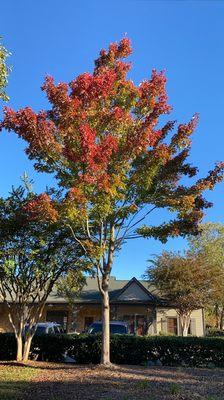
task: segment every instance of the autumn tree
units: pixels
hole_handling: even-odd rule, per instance
[[[42,87],[51,105],[49,110],[37,113],[29,107],[16,111],[6,108],[2,128],[13,131],[27,142],[26,153],[31,160],[35,160],[35,168],[39,171],[54,173],[59,185],[63,189],[64,197],[61,201],[60,221],[70,227],[75,243],[80,245],[95,269],[102,301],[102,317],[103,333],[101,362],[105,365],[110,364],[109,331],[109,282],[115,254],[126,240],[141,237],[158,239],[165,242],[168,237],[184,236],[189,233],[198,234],[198,224],[203,216],[203,210],[212,205],[204,199],[202,194],[205,189],[212,189],[216,183],[222,179],[223,171],[223,164],[217,164],[205,178],[195,179],[197,169],[186,162],[191,148],[191,136],[197,124],[197,114],[188,123],[178,125],[174,133],[175,123],[169,120],[163,127],[159,121],[160,117],[170,113],[171,109],[167,102],[166,79],[163,72],[153,71],[150,79],[144,81],[137,86],[127,76],[132,64],[123,60],[132,53],[129,39],[125,38],[118,43],[111,43],[108,51],[101,50],[99,57],[95,62],[93,73],[86,72],[78,76],[68,84],[64,83],[55,84],[53,78],[48,76]],[[167,219],[157,225],[150,225],[150,217],[153,211],[167,209]],[[194,178],[193,183],[182,184],[182,177]]]
[[[160,255],[156,256],[149,266],[146,271],[145,276],[149,283],[155,286],[164,300],[175,309],[179,315],[182,333],[183,336],[187,336],[192,312],[197,309],[206,307],[212,302],[216,290],[216,286],[219,279],[219,270],[210,267],[210,266],[202,256],[196,256],[188,254],[182,255],[170,252],[164,252]]]
[[[0,43],[0,99],[2,99],[4,101],[10,100],[9,99],[5,91],[5,88],[8,82],[8,76],[10,68],[7,65],[6,61],[8,57],[10,54],[6,48]],[[1,36],[0,39],[1,41]]]
[[[215,317],[215,322],[216,328],[220,329],[224,329],[224,225],[221,223],[216,223],[208,222],[200,225],[200,234],[196,237],[188,236],[189,248],[192,255],[202,255],[210,267],[214,269],[214,275],[218,269],[219,271],[219,278],[216,286],[216,290],[213,302],[209,308],[207,308],[208,314]]]
[[[31,342],[36,329],[36,325],[40,318],[46,301],[57,279],[69,269],[73,269],[74,275],[80,269],[79,260],[80,253],[69,236],[67,230],[59,228],[56,222],[57,213],[46,194],[41,195],[27,194],[23,186],[18,189],[14,189],[7,199],[0,198],[0,297],[7,307],[8,315],[17,340],[17,361],[27,361],[29,354]],[[32,206],[35,201],[36,210],[34,215]]]

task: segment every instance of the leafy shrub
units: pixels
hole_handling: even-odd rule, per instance
[[[180,365],[191,366],[207,366],[212,364],[216,367],[224,367],[224,340],[221,338],[207,338],[187,337],[187,338],[167,336],[141,337],[129,335],[112,335],[111,340],[111,362],[118,364],[146,365],[148,360],[155,361],[159,359],[163,365],[170,366],[176,366]],[[60,361],[63,359],[62,354],[66,353],[80,364],[86,364],[91,363],[96,364],[100,362],[101,342],[101,335],[64,335],[43,335],[38,337],[34,337],[32,345],[32,351],[38,351],[41,358],[51,361]],[[5,360],[14,359],[16,346],[15,340],[13,334],[0,334],[0,360]]]
[[[208,328],[206,332],[206,336],[213,337],[224,337],[224,330],[219,329],[215,328]]]

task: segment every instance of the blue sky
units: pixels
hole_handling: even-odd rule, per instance
[[[77,75],[85,71],[92,71],[93,61],[102,47],[106,47],[112,41],[117,41],[126,34],[132,41],[134,51],[131,59],[133,66],[130,76],[136,84],[150,76],[152,68],[166,71],[168,82],[167,87],[170,103],[173,107],[172,118],[182,122],[188,121],[195,112],[200,113],[200,122],[193,139],[193,146],[190,161],[199,167],[201,176],[211,169],[216,161],[224,160],[223,110],[224,106],[224,52],[223,48],[224,36],[224,1],[158,1],[124,0],[120,1],[78,0],[41,0],[37,1],[23,0],[7,0],[1,4],[1,35],[4,39],[4,44],[12,53],[10,59],[13,69],[9,79],[8,93],[11,99],[9,105],[15,109],[29,105],[36,110],[45,108],[47,104],[40,87],[46,74],[54,75],[56,81],[70,81]],[[35,182],[35,190],[42,191],[46,184],[51,184],[51,179],[48,175],[37,174],[24,153],[24,143],[12,134],[1,133],[0,138],[0,195],[6,195],[12,186],[20,184],[20,177],[25,170]],[[186,244],[183,239],[168,240],[165,246],[154,240],[137,240],[127,244],[116,259],[113,274],[120,278],[140,277],[146,267],[146,260],[163,249],[182,250]],[[223,203],[223,194],[224,184],[220,184],[214,191],[207,194],[207,198],[214,203],[214,207],[208,211],[205,220],[224,222]]]

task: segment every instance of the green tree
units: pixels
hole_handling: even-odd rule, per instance
[[[10,54],[6,48],[0,43],[0,99],[2,99],[4,101],[8,101],[9,99],[5,91],[5,87],[7,86],[8,80],[8,76],[10,69],[7,65],[6,63],[6,59],[10,56]],[[1,41],[1,36],[0,39]]]
[[[162,296],[177,312],[180,318],[181,327],[183,336],[187,336],[190,322],[190,318],[193,310],[203,308],[209,304],[213,299],[215,288],[219,278],[219,270],[215,270],[206,263],[203,257],[199,255],[196,257],[189,254],[181,255],[179,253],[163,252],[162,255],[156,256],[153,261],[148,267],[145,275],[147,280],[157,288]]]
[[[58,278],[68,270],[72,269],[74,274],[80,267],[78,261],[80,253],[76,249],[66,229],[61,229],[55,221],[55,210],[52,210],[47,196],[38,196],[26,191],[22,186],[17,189],[14,189],[7,199],[0,198],[0,295],[7,308],[9,318],[17,340],[17,361],[27,361],[29,354],[31,342],[36,329],[36,325],[40,318],[47,298]],[[38,207],[38,212],[33,216],[30,206],[34,200]]]
[[[196,115],[187,124],[180,124],[174,132],[175,122],[169,121],[163,126],[158,126],[159,118],[169,113],[171,109],[167,102],[166,79],[162,72],[153,71],[150,79],[136,85],[126,76],[132,65],[122,60],[131,54],[132,50],[129,39],[125,38],[118,43],[111,43],[108,51],[102,49],[96,62],[93,73],[83,73],[68,84],[64,83],[55,84],[53,78],[47,77],[42,88],[46,93],[51,106],[49,110],[36,113],[29,106],[16,112],[9,108],[5,110],[5,116],[1,127],[14,132],[28,143],[26,151],[30,159],[35,160],[35,168],[39,171],[54,173],[64,195],[62,200],[59,218],[63,224],[69,226],[75,242],[84,251],[86,258],[95,269],[102,301],[102,319],[103,333],[101,362],[106,365],[110,363],[109,318],[109,282],[115,255],[121,248],[125,241],[140,237],[155,238],[165,242],[168,237],[184,236],[190,233],[196,234],[205,209],[212,205],[203,198],[203,190],[213,188],[216,183],[222,180],[224,164],[220,163],[203,178],[188,182],[184,187],[182,177],[186,182],[197,175],[197,169],[189,164],[187,160],[191,147],[191,136],[197,123]],[[159,225],[152,225],[151,214],[162,209],[167,209],[166,217]]]
[[[220,223],[215,223],[209,222],[204,224],[200,225],[200,234],[195,237],[191,236],[188,238],[190,251],[193,254],[198,255],[198,254],[202,255],[210,267],[214,269],[215,274],[218,268],[219,271],[219,279],[216,286],[216,292],[214,298],[213,303],[211,307],[207,309],[209,315],[215,317],[215,323],[217,328],[222,329],[224,328],[224,225]]]

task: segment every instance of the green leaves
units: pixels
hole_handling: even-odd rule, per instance
[[[205,259],[200,255],[195,256],[190,254],[180,255],[179,253],[163,252],[159,257],[157,255],[146,271],[146,277],[150,282],[154,284],[161,294],[161,296],[168,300],[177,309],[183,313],[190,312],[201,307],[204,307],[212,302],[216,291],[216,285],[219,278],[218,269],[216,271],[207,264]]]
[[[9,98],[5,91],[5,87],[7,86],[8,80],[8,75],[10,71],[10,69],[7,65],[6,62],[7,58],[12,54],[0,43],[0,99],[2,99],[4,101],[8,101],[9,99]],[[1,36],[0,39],[1,41]]]

